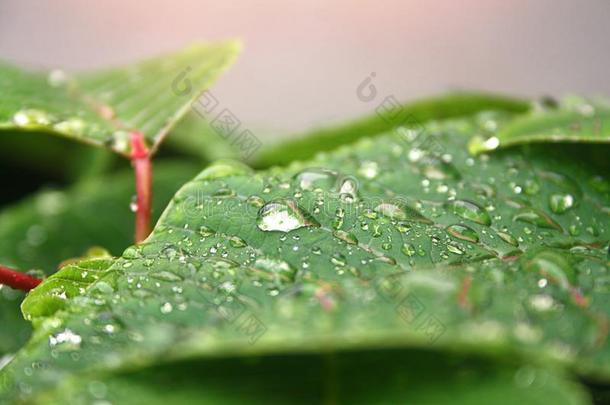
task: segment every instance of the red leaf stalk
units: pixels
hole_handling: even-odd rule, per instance
[[[14,289],[25,291],[29,291],[39,285],[43,281],[39,279],[13,269],[4,266],[0,266],[0,283],[8,286]]]
[[[135,242],[138,243],[146,239],[150,233],[152,204],[152,165],[149,150],[146,145],[144,135],[138,131],[131,132],[132,153],[131,158],[135,173],[136,191],[136,205]]]

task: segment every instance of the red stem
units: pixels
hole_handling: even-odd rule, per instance
[[[146,145],[144,135],[140,132],[134,130],[131,134],[132,150],[131,158],[135,173],[136,191],[136,213],[135,236],[135,242],[138,243],[147,238],[150,233],[152,190],[152,167],[149,150]]]
[[[20,272],[16,270],[6,267],[0,265],[0,283],[8,286],[14,289],[22,290],[27,292],[39,285],[43,281],[39,279]]]

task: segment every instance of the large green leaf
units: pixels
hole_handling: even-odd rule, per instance
[[[92,246],[103,246],[118,256],[133,240],[132,229],[126,225],[133,221],[133,214],[129,208],[129,202],[134,192],[133,174],[129,170],[83,183],[66,190],[52,190],[42,191],[11,207],[7,208],[0,213],[0,263],[25,270],[34,269],[42,270],[47,274],[52,274],[63,260],[81,255]],[[30,327],[20,314],[19,307],[24,294],[2,285],[0,292],[0,355],[20,349],[29,336]],[[194,165],[175,163],[162,163],[157,166],[158,171],[154,179],[154,213],[156,219],[179,186],[195,174],[197,170]]]
[[[134,65],[78,75],[71,77],[60,71],[52,71],[48,73],[30,72],[5,63],[0,65],[0,129],[45,131],[100,146],[106,146],[121,154],[129,155],[130,150],[129,131],[136,130],[143,132],[150,145],[156,149],[163,138],[175,124],[191,107],[191,102],[199,96],[199,92],[211,84],[233,61],[240,47],[237,42],[223,42],[211,44],[203,43],[190,46],[178,52],[142,62]]]
[[[470,353],[520,364],[565,368],[606,382],[610,375],[608,260],[610,188],[607,178],[584,161],[575,161],[560,148],[526,148],[473,157],[467,153],[468,138],[483,128],[502,127],[502,119],[488,113],[480,117],[426,125],[426,142],[409,130],[401,130],[284,168],[255,173],[241,164],[221,162],[208,168],[180,190],[145,243],[129,249],[78,296],[50,313],[27,312],[62,291],[40,285],[24,305],[27,315],[37,318],[38,329],[28,346],[3,370],[4,388],[0,397],[25,399],[74,398],[68,393],[91,380],[111,388],[122,384],[114,373],[137,370],[172,361],[197,360],[209,365],[216,358],[330,353],[347,351],[428,349],[440,352]],[[503,395],[510,404],[524,397],[507,387]],[[215,392],[193,392],[194,396],[214,402]],[[375,390],[379,402],[391,402],[391,393]],[[66,279],[64,292],[73,288],[77,271]],[[389,360],[370,367],[372,371],[388,367]],[[340,379],[332,374],[325,378],[331,386]],[[410,368],[397,362],[397,374]],[[435,145],[434,153],[421,145]],[[213,386],[211,376],[204,383]]]
[[[332,150],[340,146],[354,142],[361,138],[370,137],[382,134],[394,128],[404,126],[409,127],[417,131],[423,130],[423,124],[429,121],[470,115],[485,110],[497,110],[509,113],[523,113],[529,110],[529,103],[523,100],[481,93],[458,92],[417,101],[388,109],[384,104],[380,104],[375,112],[371,115],[342,125],[315,130],[299,136],[294,139],[264,148],[261,153],[254,158],[254,166],[258,168],[265,168],[275,165],[285,165],[297,160],[309,159],[319,152]]]

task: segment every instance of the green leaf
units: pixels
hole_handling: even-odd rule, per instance
[[[315,130],[299,136],[295,139],[277,144],[263,150],[254,160],[254,167],[265,168],[276,165],[285,165],[297,160],[311,159],[318,152],[333,150],[340,146],[354,142],[359,139],[380,135],[394,128],[402,126],[421,129],[422,124],[432,120],[437,120],[470,115],[485,110],[497,110],[512,113],[524,113],[529,109],[529,105],[526,101],[494,95],[479,93],[459,92],[421,100],[399,106],[398,110],[376,113],[339,126]]]
[[[547,146],[516,149],[472,158],[466,149],[469,137],[487,128],[503,126],[502,115],[484,114],[474,118],[429,123],[423,136],[408,129],[400,130],[322,155],[311,161],[257,173],[238,163],[221,162],[205,170],[178,192],[144,244],[130,248],[81,296],[73,298],[65,308],[40,321],[34,338],[1,373],[4,381],[0,399],[71,398],[59,385],[83,378],[115,387],[118,372],[143,370],[178,361],[196,361],[208,367],[218,358],[233,362],[242,357],[309,356],[339,352],[363,353],[368,350],[408,350],[479,355],[486,359],[572,372],[606,382],[610,377],[608,262],[610,187],[605,174],[559,150]],[[389,366],[390,360],[367,366],[373,374]],[[42,284],[40,297],[32,296],[32,308],[51,291]],[[436,370],[458,378],[456,370],[440,365]],[[331,387],[340,380],[332,373],[324,379]],[[406,373],[410,367],[399,362],[391,365]],[[198,382],[215,386],[213,377]],[[324,400],[332,401],[331,393],[322,393]],[[216,398],[206,391],[201,399]]]
[[[34,269],[44,270],[45,274],[52,274],[63,260],[81,255],[93,245],[104,246],[117,256],[133,241],[132,229],[124,224],[133,223],[133,214],[129,208],[129,202],[134,192],[133,175],[129,169],[118,174],[110,175],[80,184],[67,190],[51,190],[43,191],[21,202],[3,210],[0,214],[0,263],[25,270]],[[2,285],[0,292],[0,355],[18,350],[26,341],[30,333],[30,326],[21,315],[19,307],[23,298],[23,294]],[[196,166],[182,163],[160,163],[156,166],[158,171],[154,178],[154,211],[156,219],[179,186],[197,172]]]
[[[546,108],[533,111],[529,114],[517,118],[492,135],[485,137],[478,135],[472,138],[468,149],[474,154],[491,151],[500,148],[523,144],[534,143],[562,142],[567,143],[610,143],[610,107],[605,103],[594,103],[578,98],[568,98],[557,108]]]
[[[29,72],[4,63],[0,65],[0,92],[3,96],[0,102],[0,129],[48,132],[95,145],[109,147],[116,152],[126,155],[130,153],[129,131],[138,130],[144,133],[154,151],[168,132],[189,110],[192,101],[224,71],[233,61],[240,48],[238,42],[221,42],[212,44],[201,43],[190,46],[178,52],[128,66],[78,75],[71,77],[60,71],[52,71],[48,73]]]

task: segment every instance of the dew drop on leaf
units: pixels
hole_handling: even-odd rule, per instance
[[[454,214],[462,218],[487,226],[491,225],[491,218],[486,210],[482,207],[475,203],[471,201],[465,200],[453,200],[446,203],[447,208]]]
[[[496,231],[496,234],[505,242],[515,247],[516,247],[520,244],[519,243],[515,237],[509,233],[505,231]]]
[[[513,221],[517,221],[529,223],[543,228],[552,229],[562,230],[561,226],[557,223],[545,213],[541,211],[537,210],[533,208],[523,208],[513,217]]]
[[[337,180],[337,173],[333,171],[325,169],[310,168],[302,171],[295,176],[295,180],[299,188],[303,190],[329,190],[333,188]]]
[[[476,231],[469,227],[465,225],[458,224],[454,224],[447,227],[446,229],[449,234],[459,239],[474,243],[476,243],[479,241],[479,237]]]
[[[295,201],[291,199],[277,199],[265,204],[259,211],[257,221],[258,228],[264,231],[274,231],[287,232],[304,227],[315,226],[320,226],[309,214],[299,207]]]
[[[553,194],[549,197],[549,204],[551,211],[555,213],[560,214],[564,213],[574,206],[575,200],[574,202],[574,197],[570,194],[561,194],[557,193]]]

